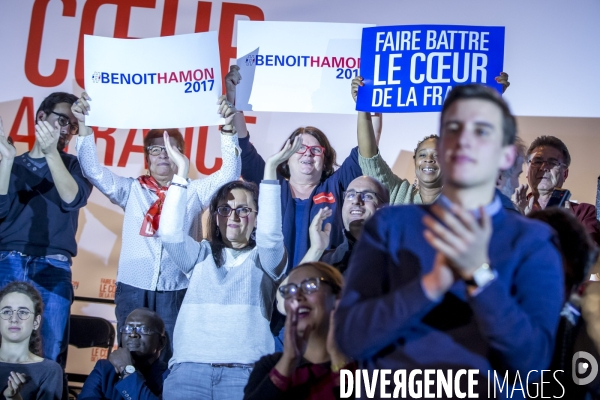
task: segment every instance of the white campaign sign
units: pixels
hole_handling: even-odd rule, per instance
[[[256,111],[322,113],[355,114],[355,104],[350,95],[351,79],[359,75],[360,61],[360,46],[362,29],[374,25],[364,24],[301,22],[238,21],[237,40],[237,64],[243,79],[237,89],[236,106],[239,110]]]
[[[92,100],[92,109],[85,122],[91,126],[131,129],[208,126],[224,123],[217,113],[217,100],[221,93],[221,74],[217,32],[200,33],[143,39],[119,39],[85,35],[84,41],[85,87]]]

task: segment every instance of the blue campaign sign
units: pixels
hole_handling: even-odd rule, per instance
[[[409,26],[391,26],[364,28],[362,33],[360,73],[364,80],[364,86],[359,87],[356,109],[360,111],[375,112],[430,112],[441,111],[444,99],[453,86],[471,83],[482,83],[495,88],[501,93],[503,88],[494,80],[503,70],[505,27],[464,26],[450,25],[411,25]]]

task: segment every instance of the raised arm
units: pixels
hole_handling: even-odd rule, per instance
[[[124,209],[131,189],[133,178],[126,178],[112,173],[98,162],[97,152],[92,128],[85,125],[85,115],[89,115],[91,109],[90,104],[91,100],[88,95],[84,92],[78,102],[74,103],[71,109],[72,112],[79,122],[79,133],[76,144],[77,155],[83,174],[88,180],[114,203]]]
[[[43,153],[46,160],[56,188],[62,201],[67,204],[71,204],[76,200],[79,190],[79,185],[71,175],[64,163],[57,148],[58,141],[60,136],[60,127],[56,121],[54,127],[46,121],[39,121],[36,126],[36,141],[39,143],[42,154]]]
[[[187,176],[189,168],[189,160],[175,148],[171,144],[167,134],[165,131],[165,147],[170,159],[178,166],[178,172],[174,176],[167,192],[161,215],[161,220],[159,227],[158,234],[166,250],[177,265],[186,274],[191,272],[196,264],[205,259],[208,254],[208,248],[197,242],[184,232],[184,222],[186,206],[188,186]]]
[[[357,128],[357,135],[359,151],[359,154],[366,158],[370,158],[378,154],[378,143],[381,132],[382,118],[381,113],[376,117],[378,132],[377,136],[376,136],[372,119],[371,113],[359,111],[358,113]],[[358,87],[364,85],[362,82],[363,78],[359,76],[353,79],[351,85],[351,93],[355,103],[357,99]]]
[[[231,181],[238,180],[241,174],[241,167],[242,163],[238,143],[238,139],[234,127],[230,124],[236,112],[234,107],[228,104],[224,96],[220,96],[219,111],[226,120],[226,124],[221,128],[221,149],[223,162],[220,169],[206,178],[199,179],[191,182],[189,186],[190,191],[189,196],[196,194],[203,205],[207,205],[215,192],[224,184]]]
[[[262,267],[268,275],[276,281],[281,280],[285,272],[287,263],[287,256],[285,247],[283,241],[281,203],[281,187],[279,183],[276,179],[276,169],[279,164],[285,161],[298,150],[301,144],[301,137],[296,137],[293,142],[287,141],[282,150],[269,158],[266,164],[263,181],[260,185],[259,208],[256,235],[256,242]]]
[[[236,110],[232,122],[238,135],[239,141],[239,145],[242,150],[242,167],[241,174],[244,180],[250,181],[259,185],[264,173],[265,162],[250,142],[244,116],[242,112]],[[242,78],[239,72],[239,66],[232,65],[229,72],[225,77],[226,93],[227,100],[231,105],[235,105],[236,95],[236,87]]]

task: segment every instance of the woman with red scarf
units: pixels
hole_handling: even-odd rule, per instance
[[[157,235],[164,198],[172,180],[178,168],[166,152],[163,132],[168,133],[170,143],[183,153],[186,149],[183,137],[177,129],[153,129],[144,137],[144,152],[148,167],[147,173],[136,178],[119,176],[100,164],[97,157],[93,130],[85,125],[85,116],[91,112],[89,95],[85,94],[73,105],[72,111],[79,121],[79,135],[76,146],[82,170],[88,180],[115,204],[124,210],[121,251],[119,260],[115,298],[118,329],[123,325],[128,314],[136,308],[146,307],[156,312],[165,322],[168,343],[160,356],[166,363],[172,355],[172,337],[176,319],[189,283],[188,278],[175,264],[163,247],[161,240]],[[228,182],[239,178],[241,171],[241,161],[238,149],[238,138],[230,122],[236,110],[223,97],[220,101],[219,112],[227,120],[221,131],[222,166],[220,170],[205,178],[192,181],[188,184],[184,228],[196,241],[202,241],[202,223],[200,215],[208,206],[212,196],[219,187]]]

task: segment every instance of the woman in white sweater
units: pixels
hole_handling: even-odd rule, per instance
[[[212,198],[209,209],[209,239],[198,243],[184,231],[182,207],[187,200],[186,176],[178,172],[173,179],[174,187],[167,193],[159,233],[166,250],[182,271],[190,277],[190,283],[176,323],[174,335],[174,355],[170,362],[171,372],[164,385],[163,394],[164,399],[243,399],[243,392],[254,363],[261,357],[274,351],[274,344],[269,326],[276,289],[284,274],[287,261],[282,232],[280,186],[276,178],[276,166],[296,152],[301,144],[297,138],[293,143],[288,142],[281,151],[269,159],[260,188],[260,198],[255,184],[241,181],[233,181],[220,188]],[[185,171],[186,157],[165,141],[169,156],[179,166],[178,171]]]

